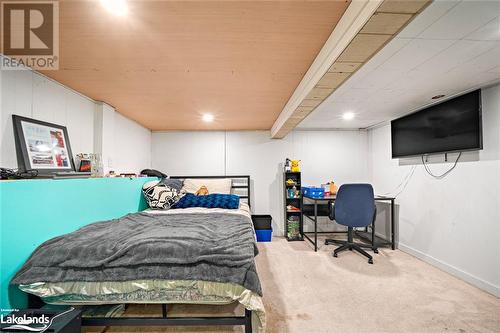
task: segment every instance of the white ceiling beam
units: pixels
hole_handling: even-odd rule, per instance
[[[285,124],[306,97],[335,61],[372,16],[383,1],[384,0],[353,0],[336,26],[330,36],[288,101],[272,127],[271,132],[271,136],[275,138],[284,137],[279,134],[283,132]],[[286,133],[292,129],[285,129]]]

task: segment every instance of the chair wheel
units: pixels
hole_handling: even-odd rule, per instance
[[[338,257],[337,253],[333,253],[333,257]]]
[[[373,264],[373,260],[372,259],[368,259],[368,263],[371,264]]]
[[[378,254],[379,253],[378,249],[375,249],[373,250],[375,254]]]

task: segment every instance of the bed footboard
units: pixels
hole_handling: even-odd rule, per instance
[[[229,326],[244,325],[245,329],[245,333],[252,333],[252,323],[251,321],[252,311],[245,309],[245,314],[241,316],[204,317],[168,317],[168,304],[162,304],[162,317],[106,317],[82,318],[82,326]],[[39,308],[43,307],[44,303],[39,297],[29,294],[28,295],[28,308]]]
[[[252,333],[252,328],[251,317],[252,311],[245,309],[244,316],[205,317],[167,317],[166,305],[162,305],[164,309],[162,317],[138,317],[94,318],[82,318],[82,326],[220,326],[224,326],[245,325],[245,333]]]

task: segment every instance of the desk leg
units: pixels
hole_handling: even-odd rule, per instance
[[[395,231],[394,212],[394,199],[392,199],[391,202],[391,218],[390,216],[391,222],[391,244],[392,250],[395,250]]]
[[[304,204],[303,196],[301,193],[300,203],[301,201],[300,208],[301,212],[300,213],[299,230],[301,240],[304,240],[304,219],[304,214],[303,210]]]
[[[314,217],[315,215],[314,222],[314,249],[316,253],[317,251],[317,222],[318,218],[317,213],[317,203],[315,200],[314,207]]]

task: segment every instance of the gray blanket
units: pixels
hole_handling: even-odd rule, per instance
[[[258,253],[251,223],[247,217],[234,214],[183,214],[159,215],[144,213],[133,213],[118,219],[91,224],[71,233],[57,237],[47,241],[38,247],[12,280],[11,284],[28,284],[37,282],[102,281],[126,281],[142,279],[190,280],[200,280],[239,284],[261,295],[261,288],[253,258]]]

